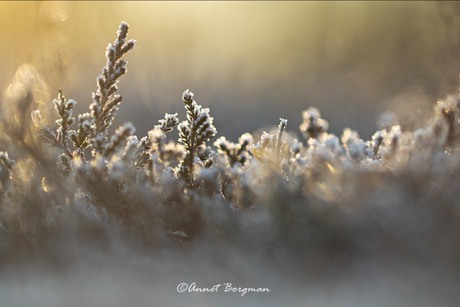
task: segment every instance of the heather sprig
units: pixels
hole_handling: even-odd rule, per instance
[[[117,84],[121,76],[127,72],[127,62],[121,58],[127,53],[135,47],[135,40],[126,40],[129,26],[126,22],[122,22],[117,33],[118,35],[114,43],[108,45],[106,53],[107,62],[101,73],[97,79],[97,91],[92,96],[93,101],[90,107],[92,119],[92,135],[94,139],[93,145],[95,153],[103,153],[103,147],[106,141],[107,130],[111,124],[122,100],[122,96],[116,94],[118,88]]]
[[[155,125],[153,129],[149,131],[147,136],[143,137],[139,142],[136,137],[136,149],[134,153],[136,165],[142,167],[146,165],[150,162],[151,158],[151,153],[155,151],[160,151],[160,157],[162,160],[162,147],[164,144],[165,133],[171,132],[178,122],[177,114],[170,114],[166,113],[164,119],[159,120],[160,125]]]
[[[392,126],[386,134],[383,143],[382,154],[382,158],[386,158],[387,159],[392,156],[393,156],[397,149],[401,135],[401,127],[398,125],[394,125],[396,126]]]
[[[105,147],[103,152],[103,156],[108,157],[115,153],[127,140],[128,138],[134,134],[135,130],[134,126],[130,123],[125,123],[125,124],[116,129],[115,134],[111,137],[110,141]]]
[[[367,149],[366,143],[362,140],[357,132],[349,128],[345,128],[341,137],[341,141],[350,159],[354,161],[360,161],[364,159],[365,155],[366,147]]]
[[[83,159],[84,151],[90,144],[89,137],[90,139],[91,129],[90,114],[88,113],[78,114],[78,129],[75,131],[73,130],[69,132],[69,137],[72,141],[76,149],[74,153],[82,157]]]
[[[59,118],[56,122],[58,128],[56,131],[56,137],[57,141],[61,143],[64,148],[68,149],[68,139],[70,130],[70,126],[74,125],[75,119],[72,114],[73,108],[76,104],[76,101],[72,99],[68,99],[62,94],[62,90],[59,90],[57,99],[54,99],[53,102],[54,106]]]
[[[50,146],[57,147],[63,150],[68,157],[72,157],[72,153],[69,147],[68,140],[72,138],[75,133],[76,132],[70,128],[75,123],[75,119],[73,115],[73,109],[77,102],[72,99],[68,99],[63,95],[62,90],[59,90],[57,98],[53,100],[54,108],[59,118],[55,122],[58,127],[54,131],[44,120],[40,110],[33,110],[31,113],[32,122],[39,131],[39,135],[43,142]]]
[[[313,107],[311,107],[301,113],[303,117],[303,121],[300,126],[300,130],[304,135],[306,139],[313,138],[318,138],[322,133],[326,133],[329,127],[329,123],[326,120],[322,119],[319,110]]]
[[[380,149],[383,142],[386,136],[387,132],[386,130],[380,130],[375,132],[372,136],[371,140],[367,142],[367,146],[371,149],[371,151],[369,155],[375,159],[379,159],[380,157]]]
[[[215,152],[208,146],[200,145],[202,146],[197,147],[197,159],[194,161],[198,161],[198,162],[202,167],[206,168],[210,168],[214,163],[214,158]]]
[[[58,165],[60,170],[62,173],[62,175],[68,175],[70,174],[72,169],[71,165],[71,161],[67,154],[60,154],[58,158],[57,165]]]
[[[159,125],[155,125],[155,128],[159,128],[161,131],[166,132],[171,132],[175,126],[179,123],[178,115],[177,113],[173,114],[165,113],[165,115],[163,119],[159,120]]]
[[[156,150],[157,142],[164,138],[164,134],[161,129],[155,127],[149,131],[147,136],[142,137],[139,141],[136,136],[129,137],[127,147],[125,151],[125,156],[132,155],[134,160],[133,162],[136,167],[141,168],[145,167],[152,162],[151,156],[152,152]]]
[[[273,143],[274,135],[269,133],[265,131],[263,131],[263,132],[260,139],[258,143],[251,146],[250,149],[251,153],[259,160],[264,160],[270,157],[272,150],[271,148]]]
[[[228,140],[223,136],[217,139],[214,143],[214,145],[217,149],[220,154],[224,154],[227,158],[231,168],[237,163],[244,164],[248,158],[248,154],[247,156],[249,146],[253,144],[253,139],[252,135],[248,133],[244,133],[244,134],[240,136],[238,143],[234,143]]]
[[[135,163],[137,166],[142,167],[149,163],[150,159],[150,154],[153,146],[153,142],[149,136],[145,136],[138,141],[137,138],[135,139],[137,146],[135,153],[136,160]]]
[[[185,156],[179,165],[177,170],[180,177],[184,179],[189,185],[193,185],[194,177],[194,161],[198,154],[199,147],[204,146],[206,142],[215,135],[217,131],[213,124],[213,119],[209,114],[209,109],[197,104],[197,103],[194,99],[194,94],[188,89],[183,92],[182,99],[185,105],[187,120],[180,123],[178,127],[179,131],[179,141],[184,145],[186,152]],[[200,160],[206,160],[210,151],[206,150],[201,152]]]
[[[154,145],[152,149],[157,152],[156,156],[162,164],[168,165],[172,161],[182,157],[183,155],[182,145],[176,144],[172,142],[165,144],[165,133],[171,132],[175,126],[177,126],[179,122],[178,115],[177,113],[173,114],[166,113],[163,119],[159,120],[159,125],[155,125],[154,129],[150,130],[148,134],[151,146]]]
[[[286,128],[287,124],[287,119],[280,118],[280,122],[278,127],[278,131],[276,140],[275,151],[276,157],[279,158],[280,153],[281,149],[282,141],[283,134]]]

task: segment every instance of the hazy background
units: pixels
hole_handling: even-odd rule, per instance
[[[117,122],[133,121],[140,136],[151,128],[165,112],[177,112],[185,116],[180,98],[183,90],[189,88],[195,93],[198,102],[210,108],[220,135],[236,138],[244,132],[277,124],[279,117],[287,118],[289,130],[297,130],[301,120],[300,112],[310,106],[317,106],[329,121],[333,132],[339,133],[347,126],[358,130],[365,137],[370,137],[379,114],[387,108],[397,113],[409,124],[426,119],[426,114],[435,100],[456,89],[460,70],[460,3],[442,2],[212,2],[70,2],[0,2],[1,60],[0,86],[3,90],[12,78],[17,67],[24,62],[33,63],[48,81],[53,98],[59,86],[67,96],[78,100],[78,110],[87,110],[92,93],[96,87],[95,78],[105,63],[104,52],[108,42],[113,41],[120,21],[125,20],[131,25],[129,37],[138,40],[137,48],[127,56],[129,72],[120,82],[120,92],[124,97]]]

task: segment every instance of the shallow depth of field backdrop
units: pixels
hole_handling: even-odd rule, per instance
[[[25,61],[34,64],[45,77],[54,93],[57,87],[64,89],[67,96],[77,99],[79,110],[87,108],[95,82],[95,77],[105,60],[102,53],[121,20],[129,22],[131,37],[138,40],[135,53],[129,57],[129,75],[120,85],[126,103],[120,109],[117,124],[129,120],[135,123],[140,134],[151,128],[151,119],[165,112],[181,111],[180,94],[187,87],[199,95],[199,101],[213,110],[218,131],[234,139],[246,131],[253,131],[267,125],[275,124],[280,116],[287,118],[293,128],[301,122],[300,112],[308,106],[319,107],[335,133],[348,126],[357,130],[367,139],[375,128],[375,120],[382,111],[391,110],[404,116],[406,121],[422,120],[433,102],[456,88],[460,64],[460,4],[440,2],[397,3],[389,2],[274,2],[103,2],[50,2],[0,3],[0,25],[2,35],[0,87],[4,88],[11,80],[17,66]]]
[[[104,51],[122,20],[129,23],[129,37],[137,40],[136,49],[127,56],[128,71],[118,89],[124,99],[111,130],[128,121],[137,126],[136,135],[143,137],[166,112],[184,117],[183,91],[190,87],[203,107],[209,107],[219,135],[234,141],[245,132],[260,131],[278,125],[280,116],[288,120],[288,130],[300,136],[301,112],[311,106],[317,107],[330,124],[330,131],[340,136],[346,126],[356,130],[368,141],[376,129],[379,115],[388,110],[398,115],[402,128],[412,131],[428,123],[436,100],[458,90],[460,67],[460,3],[452,2],[207,2],[107,2],[44,2],[0,2],[0,89],[4,92],[21,63],[31,63],[48,84],[50,105],[59,87],[67,97],[77,100],[76,114],[87,110],[96,87],[96,77],[105,63]],[[180,306],[185,303],[195,306],[392,306],[456,306],[459,300],[458,265],[455,256],[459,254],[458,240],[454,235],[459,223],[441,224],[454,211],[452,220],[458,222],[457,187],[458,165],[455,161],[449,164],[440,158],[442,168],[436,169],[429,179],[407,177],[395,167],[385,176],[377,171],[369,181],[340,176],[348,171],[354,175],[347,164],[336,169],[329,164],[331,177],[354,181],[350,190],[363,192],[368,198],[353,195],[342,203],[307,195],[308,205],[324,207],[312,214],[308,230],[299,227],[299,237],[313,244],[299,247],[300,256],[289,255],[275,243],[263,241],[265,232],[272,235],[274,230],[262,228],[247,241],[238,237],[227,250],[226,242],[192,242],[187,255],[150,246],[134,251],[113,232],[114,255],[105,252],[111,248],[66,240],[54,246],[51,238],[44,243],[43,250],[59,250],[52,270],[33,257],[20,268],[0,263],[0,306]],[[271,293],[259,295],[176,293],[177,283],[195,281],[202,287],[228,282],[245,287],[270,287]],[[430,207],[419,195],[430,196],[430,191],[419,192],[428,181],[435,200],[447,206]],[[375,233],[366,229],[373,229],[392,250],[374,256],[380,249],[371,239]],[[248,248],[259,234],[262,239],[260,254],[244,250],[235,252],[234,247]],[[268,216],[242,218],[242,223],[266,225]],[[323,254],[324,250],[308,250],[317,243],[322,246],[337,248],[337,255]],[[380,228],[373,223],[379,219],[368,202],[376,206],[385,217]],[[52,190],[44,183],[37,195],[60,193]],[[458,146],[442,153],[453,159],[458,156]],[[370,249],[371,258],[361,258],[353,252]],[[285,233],[296,233],[281,216]],[[61,245],[63,255],[73,255],[72,263],[58,256]],[[426,251],[426,246],[442,246],[442,250]],[[11,242],[1,241],[0,249],[7,250]],[[278,176],[275,182],[279,188],[284,176]],[[349,231],[341,236],[340,229],[344,224]],[[449,173],[449,165],[456,165],[456,172]],[[326,188],[334,189],[335,181],[331,180]],[[262,182],[266,185],[272,178],[267,175]],[[369,214],[374,220],[359,220]],[[447,197],[440,195],[445,184]],[[344,215],[337,203],[345,205]],[[438,175],[446,181],[435,182]],[[387,178],[399,180],[399,186]],[[419,203],[427,206],[417,211]],[[400,252],[405,258],[393,257]],[[337,216],[348,219],[336,221]]]

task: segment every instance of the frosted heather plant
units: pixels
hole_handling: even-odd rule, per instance
[[[120,77],[126,73],[127,69],[127,62],[121,58],[127,53],[134,48],[136,40],[126,40],[129,27],[126,22],[122,22],[117,33],[118,35],[114,43],[108,45],[106,53],[107,62],[101,73],[97,78],[97,91],[92,96],[93,103],[90,106],[92,121],[93,152],[93,156],[97,153],[102,154],[104,150],[103,147],[106,142],[107,130],[111,125],[117,111],[122,100],[122,96],[116,94],[118,88],[117,85]]]
[[[90,142],[90,136],[92,131],[91,126],[90,114],[88,113],[78,114],[78,128],[75,132],[74,130],[69,131],[69,136],[72,141],[74,146],[76,149],[73,154],[74,156],[78,156],[84,160],[84,150],[91,145]]]
[[[325,120],[321,118],[321,115],[318,109],[313,107],[311,107],[302,112],[303,121],[300,126],[300,130],[304,135],[306,139],[313,138],[318,138],[322,133],[326,133],[329,127],[329,123]]]
[[[122,147],[129,137],[133,135],[135,133],[135,129],[133,125],[129,122],[116,129],[115,134],[111,137],[110,142],[106,144],[103,151],[103,155],[106,157],[109,157]]]
[[[73,108],[76,104],[76,101],[72,99],[68,99],[64,97],[61,89],[59,91],[57,99],[53,100],[54,105],[57,113],[60,118],[56,122],[57,126],[58,124],[58,129],[56,131],[56,140],[61,143],[64,149],[68,152],[68,142],[70,127],[74,124],[75,120],[72,113],[73,112]]]
[[[439,254],[450,257],[452,265],[458,269],[460,221],[457,184],[460,172],[460,156],[458,138],[458,104],[453,96],[436,104],[431,120],[414,131],[403,129],[391,118],[381,122],[380,129],[368,141],[361,139],[357,131],[345,129],[340,138],[327,130],[329,125],[315,108],[305,109],[300,130],[305,139],[298,140],[294,131],[287,131],[287,120],[281,118],[279,125],[263,132],[255,145],[252,134],[244,133],[236,143],[221,135],[214,143],[217,154],[206,143],[217,133],[208,109],[197,104],[189,89],[182,94],[187,117],[180,125],[177,114],[167,114],[143,137],[138,139],[131,123],[124,124],[111,136],[106,132],[121,99],[116,93],[116,83],[126,67],[117,56],[128,51],[126,39],[127,26],[121,25],[118,40],[107,49],[108,64],[98,80],[98,89],[90,113],[72,114],[75,103],[60,92],[53,103],[57,112],[56,123],[37,110],[28,115],[35,103],[33,91],[16,92],[13,107],[24,106],[27,112],[21,114],[19,109],[5,123],[0,137],[0,181],[0,258],[16,264],[26,259],[46,259],[52,265],[68,264],[72,256],[79,259],[81,246],[92,246],[88,253],[94,255],[94,247],[111,250],[121,246],[122,251],[148,252],[149,256],[169,247],[182,252],[198,247],[205,251],[229,245],[232,251],[274,255],[293,271],[306,264],[308,272],[332,263],[335,269],[371,255],[406,253],[411,262],[414,254],[424,253],[425,258],[437,263]],[[35,133],[23,134],[10,132],[28,132],[30,118],[43,135],[40,140]],[[167,136],[178,124],[179,140]],[[17,161],[13,163],[6,151]],[[7,125],[15,121],[14,129]]]
[[[367,146],[370,150],[368,151],[368,155],[374,159],[380,159],[380,149],[383,142],[386,136],[387,131],[385,130],[380,130],[376,132],[375,132],[372,137],[370,141],[367,142]]]
[[[206,142],[215,135],[217,131],[213,124],[213,119],[209,114],[209,109],[197,104],[194,98],[194,94],[188,89],[183,92],[182,99],[185,105],[187,120],[180,123],[178,127],[179,131],[179,141],[184,145],[186,152],[185,156],[178,167],[177,171],[180,177],[186,181],[189,185],[193,185],[194,177],[195,160],[198,156],[203,161],[209,158],[210,151],[202,147],[206,147]]]
[[[387,160],[391,158],[393,156],[397,149],[399,145],[401,134],[401,128],[399,125],[395,125],[388,129],[388,130],[382,142],[381,151],[380,149],[382,159],[386,159]]]
[[[170,143],[167,146],[165,142],[166,137],[165,135],[165,131],[171,131],[173,128],[165,130],[163,125],[158,125],[148,132],[148,137],[150,149],[142,155],[147,159],[151,174],[160,173],[164,171],[167,166],[174,161],[173,155],[178,147],[176,147]],[[177,156],[182,157],[182,153]]]
[[[219,154],[224,154],[228,160],[231,168],[237,163],[243,165],[248,158],[248,148],[252,145],[253,141],[252,135],[248,133],[245,133],[239,137],[238,143],[234,143],[228,140],[223,136],[217,139],[214,143],[214,145],[217,149]]]
[[[130,140],[131,145],[132,149],[135,143],[136,148],[134,152],[135,160],[135,165],[142,167],[146,165],[151,162],[151,154],[159,149],[160,153],[160,156],[162,156],[162,150],[164,143],[165,133],[171,132],[175,126],[179,123],[177,113],[173,114],[165,113],[164,118],[159,120],[159,124],[154,126],[154,128],[148,132],[148,135],[138,140],[137,137]],[[168,147],[171,149],[171,146]],[[171,153],[170,151],[167,152]]]
[[[271,149],[273,143],[274,135],[265,131],[263,131],[259,141],[255,144],[253,144],[250,148],[251,153],[259,160],[265,160],[270,159],[272,151],[272,147]]]
[[[160,120],[159,121],[159,125],[156,125],[155,128],[158,128],[164,132],[171,132],[175,126],[179,123],[178,115],[177,113],[173,114],[165,113],[164,118]]]
[[[339,138],[336,135],[327,133],[322,133],[318,139],[314,138],[310,138],[307,143],[310,146],[307,150],[307,154],[321,156],[322,159],[331,160],[336,159],[343,155],[344,149],[340,142]]]
[[[364,141],[360,138],[358,133],[350,128],[345,128],[341,137],[341,141],[350,159],[357,162],[362,161],[365,157],[366,145]]]
[[[70,128],[75,123],[75,119],[73,115],[73,109],[77,103],[75,100],[66,98],[63,94],[62,90],[59,90],[57,98],[53,100],[54,108],[59,118],[55,122],[58,128],[53,129],[46,121],[43,117],[40,110],[34,110],[31,114],[31,118],[34,125],[38,130],[41,138],[44,142],[51,146],[60,148],[67,157],[67,159],[71,159],[73,155],[69,145],[68,141],[74,137],[76,132]]]
[[[282,144],[282,138],[286,128],[287,124],[287,119],[280,118],[280,122],[278,127],[278,131],[277,135],[275,149],[277,159],[278,158],[279,158],[280,153]]]

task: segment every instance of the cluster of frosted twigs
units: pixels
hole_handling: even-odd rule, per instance
[[[314,252],[333,257],[358,251],[368,253],[388,252],[394,250],[452,251],[454,245],[454,255],[460,254],[458,241],[460,202],[456,201],[460,196],[459,111],[460,98],[454,94],[436,103],[431,120],[411,130],[400,126],[397,118],[390,116],[370,140],[363,140],[356,131],[345,129],[340,137],[328,132],[329,125],[316,108],[305,109],[300,129],[301,139],[291,132],[287,120],[281,118],[279,126],[260,135],[244,134],[235,142],[218,135],[208,108],[200,106],[189,89],[181,94],[186,114],[181,122],[179,114],[166,114],[143,138],[138,138],[131,122],[121,126],[110,136],[110,127],[122,100],[116,85],[127,70],[127,62],[122,58],[135,47],[135,41],[127,39],[128,25],[122,22],[115,41],[106,48],[106,64],[97,78],[97,88],[88,113],[74,115],[75,100],[67,99],[61,90],[52,104],[38,104],[40,81],[32,68],[25,66],[7,91],[2,111],[0,166],[0,258],[12,259],[18,255],[30,255],[30,251],[51,253],[55,242],[109,241],[115,233],[136,242],[162,244],[184,242],[209,238],[241,242],[250,242],[265,248],[293,247],[299,256]],[[446,241],[436,240],[441,232]],[[55,113],[46,111],[54,104]],[[178,142],[172,141],[177,133]]]

